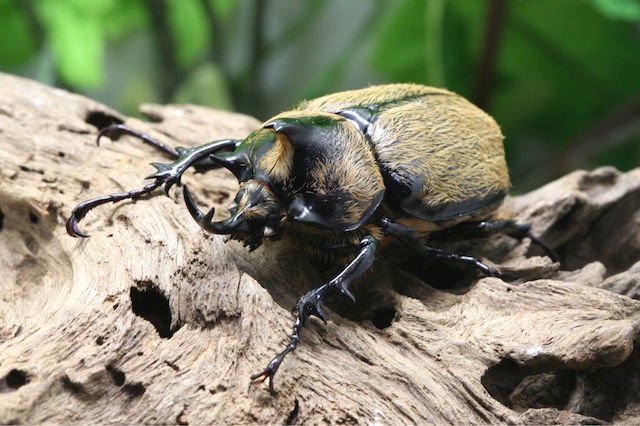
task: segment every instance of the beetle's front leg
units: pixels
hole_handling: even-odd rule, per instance
[[[151,165],[157,169],[157,172],[147,177],[149,179],[154,179],[154,182],[148,184],[142,188],[120,193],[116,193],[91,199],[81,203],[74,208],[66,224],[67,231],[71,236],[78,237],[88,237],[88,235],[81,231],[78,225],[79,221],[86,216],[89,211],[100,205],[108,203],[113,203],[128,199],[136,200],[145,195],[150,193],[159,187],[164,185],[164,189],[166,194],[174,184],[179,183],[182,175],[186,169],[207,159],[208,156],[221,150],[235,147],[238,141],[229,139],[227,140],[216,141],[192,148],[175,148],[179,156],[176,161],[172,163],[151,163]]]
[[[99,145],[101,138],[105,136],[115,141],[119,139],[123,135],[128,135],[140,139],[145,143],[152,146],[166,154],[175,160],[179,157],[179,153],[172,147],[168,146],[146,134],[132,129],[122,124],[115,124],[101,129],[98,134],[96,142]]]
[[[329,295],[333,293],[339,293],[355,303],[355,298],[348,288],[349,284],[367,271],[373,264],[377,247],[377,241],[371,236],[366,236],[360,243],[360,251],[353,261],[341,272],[334,278],[321,286],[306,293],[298,302],[295,310],[297,314],[287,347],[272,359],[264,370],[252,376],[252,380],[260,383],[269,378],[269,391],[274,394],[274,376],[286,355],[295,350],[300,340],[300,333],[308,318],[312,316],[316,316],[326,323],[326,318],[320,303]]]

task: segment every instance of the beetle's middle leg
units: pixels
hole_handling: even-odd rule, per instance
[[[300,340],[300,333],[307,320],[311,316],[316,316],[326,323],[326,318],[321,306],[326,297],[333,293],[338,293],[355,302],[355,298],[348,287],[351,282],[366,272],[373,265],[377,244],[376,238],[370,236],[365,236],[360,243],[360,250],[356,257],[333,279],[317,288],[313,289],[300,298],[295,308],[297,315],[287,346],[271,360],[264,370],[252,376],[250,380],[261,382],[269,378],[269,391],[274,394],[274,375],[287,354],[295,350]]]
[[[164,185],[166,194],[174,184],[179,183],[182,175],[188,168],[209,160],[210,155],[222,150],[235,147],[238,141],[229,139],[217,141],[191,148],[176,148],[177,158],[173,163],[150,163],[158,171],[146,178],[155,180],[142,188],[120,193],[116,193],[91,199],[78,204],[72,211],[66,225],[67,232],[73,237],[89,237],[78,228],[78,223],[92,209],[102,204],[119,202],[128,199],[136,200],[145,195]]]
[[[395,223],[387,219],[382,219],[382,229],[385,234],[394,236],[424,256],[446,261],[464,263],[474,267],[485,276],[500,276],[499,272],[484,263],[478,259],[472,256],[462,255],[446,250],[428,246],[423,242],[417,232],[413,229],[401,224]]]

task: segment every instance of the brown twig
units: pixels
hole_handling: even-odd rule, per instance
[[[161,97],[161,101],[165,103],[170,102],[175,91],[182,79],[182,75],[177,62],[176,47],[168,21],[166,0],[144,0],[150,20],[154,43],[156,48],[159,68],[158,73],[160,77],[159,85]]]
[[[486,110],[490,100],[491,93],[493,86],[493,80],[495,69],[495,64],[497,59],[501,34],[507,7],[507,0],[491,0],[487,9],[485,33],[482,53],[479,60],[476,76],[475,91],[474,102],[481,108]]]

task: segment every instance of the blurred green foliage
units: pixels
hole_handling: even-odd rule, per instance
[[[111,0],[0,0],[0,69],[36,79],[90,96],[132,115],[140,102],[191,102],[248,113],[265,119],[303,99],[331,92],[386,82],[413,82],[446,87],[464,95],[492,114],[503,128],[512,176],[517,190],[527,189],[575,168],[611,164],[626,170],[639,165],[640,151],[640,0],[455,0]]]

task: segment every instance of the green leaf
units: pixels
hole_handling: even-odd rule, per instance
[[[632,21],[640,22],[640,0],[586,0],[590,3],[598,10],[606,16],[613,19]]]
[[[460,0],[455,2],[440,0],[404,0],[396,4],[396,8],[389,12],[389,16],[379,29],[371,59],[372,66],[392,81],[401,82],[414,82],[449,88],[458,92],[469,95],[471,91],[472,74],[475,70],[475,60],[482,36],[484,9],[484,3],[476,0]]]
[[[209,0],[209,1],[213,8],[215,14],[222,18],[227,18],[230,16],[231,12],[237,4],[237,0]]]
[[[554,0],[536,0],[512,9],[506,20],[499,63],[499,72],[494,109],[501,123],[510,131],[512,127],[523,131],[541,135],[552,144],[564,144],[584,130],[594,118],[624,102],[640,90],[640,80],[632,70],[640,70],[640,44],[635,41],[626,24],[610,21],[583,2],[562,2],[563,7],[555,7],[558,3]],[[546,12],[551,9],[555,9],[553,15]],[[566,25],[570,20],[574,25]]]
[[[112,40],[118,40],[123,38],[128,35],[133,31],[137,29],[142,29],[147,23],[147,14],[145,8],[140,0],[116,0],[109,9],[105,12],[105,16],[103,21],[106,37]]]
[[[193,70],[176,92],[173,102],[178,103],[191,103],[208,106],[220,109],[232,110],[232,102],[224,76],[215,64],[208,62]]]
[[[426,49],[426,25],[427,3],[423,0],[405,0],[397,5],[395,10],[390,10],[388,18],[381,25],[371,59],[372,65],[375,69],[394,81],[415,82],[427,82],[427,77],[425,55]]]
[[[24,16],[21,10],[17,7],[15,2],[0,2],[0,64],[4,66],[15,66],[23,63],[33,56],[36,52],[36,48],[35,41],[30,33],[30,29]]]
[[[185,69],[196,64],[204,55],[207,51],[210,38],[210,32],[199,0],[169,0],[167,4],[168,5],[169,21],[176,45],[176,52],[178,64]]]
[[[96,1],[97,10],[92,8],[87,3],[78,0],[68,1],[44,0],[37,4],[40,18],[47,31],[48,38],[58,71],[63,81],[76,88],[87,88],[96,87],[103,82],[103,73],[102,69],[104,52],[102,25],[99,13],[102,7],[106,7],[108,0]]]

